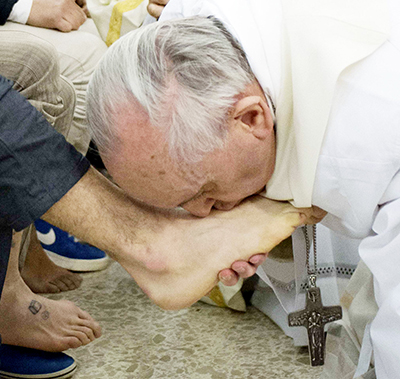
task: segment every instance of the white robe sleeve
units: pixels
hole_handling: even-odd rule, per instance
[[[392,181],[384,195],[373,225],[374,234],[364,239],[360,245],[360,255],[374,276],[374,286],[375,296],[379,309],[377,314],[371,325],[371,337],[373,345],[376,374],[378,379],[389,379],[398,378],[400,374],[400,170]]]
[[[9,21],[12,21],[23,24],[26,24],[30,14],[32,6],[33,0],[18,0],[13,7],[11,12],[8,18]]]

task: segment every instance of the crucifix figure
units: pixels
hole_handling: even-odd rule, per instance
[[[342,310],[340,306],[334,306],[324,307],[322,303],[320,288],[316,286],[316,275],[310,275],[309,280],[309,288],[307,292],[305,309],[288,314],[288,320],[289,326],[302,326],[307,328],[309,349],[310,357],[312,366],[324,365],[325,338],[324,333],[324,328],[325,324],[338,320],[342,318]]]

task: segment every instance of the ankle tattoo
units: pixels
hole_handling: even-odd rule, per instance
[[[36,315],[40,310],[42,308],[42,304],[39,302],[35,300],[32,300],[28,308],[32,314]]]
[[[28,308],[33,315],[35,315],[39,313],[43,307],[43,305],[39,302],[35,300],[32,300]],[[50,315],[49,311],[45,310],[44,309],[42,313],[41,311],[41,316],[43,320],[45,320],[49,319]]]

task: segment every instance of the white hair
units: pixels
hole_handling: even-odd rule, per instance
[[[115,122],[116,105],[126,103],[133,96],[146,112],[152,125],[162,130],[167,141],[171,157],[189,162],[199,161],[206,154],[224,146],[227,133],[227,118],[237,96],[255,79],[242,48],[217,18],[193,17],[150,24],[127,34],[112,45],[100,62],[91,80],[88,91],[88,108],[87,115],[93,140],[104,154],[110,153],[114,141],[118,140]]]

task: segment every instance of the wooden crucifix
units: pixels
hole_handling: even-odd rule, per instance
[[[302,326],[307,328],[310,359],[312,366],[319,366],[324,364],[325,342],[324,328],[325,324],[338,320],[342,318],[342,308],[339,306],[332,306],[324,307],[322,303],[320,288],[316,286],[316,277],[310,278],[309,283],[309,288],[307,292],[305,309],[288,314],[288,320],[289,326]]]

